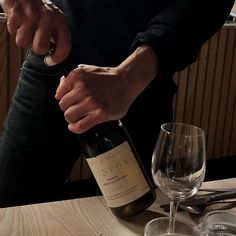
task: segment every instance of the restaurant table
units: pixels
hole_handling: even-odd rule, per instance
[[[141,213],[129,218],[130,219],[123,220],[116,218],[106,205],[102,196],[75,199],[44,203],[5,208],[0,208],[0,235],[3,236],[132,236],[143,235],[144,226],[151,219],[169,214],[162,210],[159,205],[167,201],[166,197],[158,191],[157,194],[157,200],[147,209]],[[202,187],[215,187],[219,188],[236,187],[236,178],[227,179],[207,182],[203,183]],[[187,219],[195,224],[199,224],[202,216],[192,215],[183,211],[178,212],[178,217]],[[231,205],[230,210],[236,212],[236,205]]]

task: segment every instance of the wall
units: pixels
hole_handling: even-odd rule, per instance
[[[13,39],[9,36],[4,18],[0,16],[0,133],[2,128],[10,103],[12,95],[14,92],[18,77],[19,72],[24,55],[24,50],[17,48]]]
[[[174,79],[178,85],[179,91],[174,102],[174,110],[175,108],[174,121],[189,123],[202,127],[206,131],[207,139],[207,158],[210,159],[236,155],[236,70],[236,25],[232,26],[225,26],[207,42],[202,47],[198,60],[183,71],[176,74]]]

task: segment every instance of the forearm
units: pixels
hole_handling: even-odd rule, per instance
[[[125,60],[117,67],[118,73],[120,73],[122,78],[124,78],[126,84],[130,91],[130,96],[134,99],[142,92],[157,75],[159,70],[159,62],[157,57],[153,49],[149,46],[144,44],[139,47]]]

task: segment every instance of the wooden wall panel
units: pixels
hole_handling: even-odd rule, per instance
[[[8,36],[4,18],[0,17],[0,134],[2,130],[2,126],[4,122],[8,108],[9,103],[8,96],[8,70],[7,66],[8,56]]]
[[[223,65],[223,69],[221,86],[221,90],[219,96],[220,97],[219,102],[219,109],[217,120],[218,118],[218,124],[219,124],[216,130],[214,148],[215,146],[213,156],[222,155],[223,144],[223,140],[229,135],[225,133],[226,119],[227,115],[229,117],[230,114],[227,114],[228,100],[229,93],[230,89],[230,85],[232,66],[232,62],[234,49],[234,45],[233,41],[234,39],[234,34],[233,36],[231,31],[225,30],[226,43],[224,52],[225,50]]]
[[[214,79],[212,86],[211,108],[209,111],[210,115],[209,120],[207,131],[207,140],[208,156],[212,156],[214,152],[214,146],[216,134],[217,131],[216,128],[218,125],[218,119],[219,109],[220,95],[222,82],[223,72],[223,64],[225,55],[226,35],[226,31],[222,29],[217,35],[217,38],[215,39],[217,43],[216,56],[215,62]]]
[[[236,126],[235,122],[236,110],[236,26],[225,26],[209,40],[204,44],[201,50],[197,61],[182,71],[175,74],[174,79],[178,85],[179,90],[174,101],[174,121],[188,123],[196,125],[202,128],[206,131],[207,145],[207,158],[210,159],[231,156],[236,156],[236,133]]]
[[[25,50],[21,49],[20,49],[17,47],[13,38],[11,38],[9,39],[10,43],[10,46],[8,51],[9,57],[9,65],[8,63],[9,73],[8,77],[9,79],[9,98],[11,99],[12,96],[15,90],[16,85],[17,83],[20,70],[23,60],[25,54]]]
[[[229,68],[227,76],[229,77],[226,97],[226,105],[227,103],[226,110],[224,124],[223,135],[223,139],[221,152],[221,156],[225,156],[229,153],[235,154],[236,152],[236,138],[235,136],[236,132],[235,127],[236,129],[235,123],[236,125],[234,118],[236,114],[236,30],[234,31],[229,31],[228,39],[228,45],[232,45],[229,49],[229,55],[225,56],[229,58],[229,60],[225,62],[228,63]],[[234,141],[234,144],[231,148],[230,145],[231,141]]]
[[[23,59],[25,52],[24,50],[20,49],[16,46],[15,41],[8,35],[5,19],[0,14],[0,132],[1,134],[3,124],[12,98],[13,93],[14,93],[17,82],[20,69]]]

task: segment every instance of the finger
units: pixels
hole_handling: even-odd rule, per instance
[[[55,97],[57,100],[61,100],[65,95],[66,94],[72,90],[73,88],[73,84],[71,80],[68,79],[70,78],[63,76],[60,81],[60,83],[56,91],[56,93]]]
[[[84,71],[82,70],[75,69],[71,71],[67,77],[65,77],[63,76],[60,81],[60,83],[56,91],[56,93],[55,97],[57,100],[61,100],[63,96],[67,93],[73,88],[74,84],[77,84],[77,87],[79,87],[79,79],[83,77],[84,77]]]
[[[14,17],[12,17],[8,19],[7,22],[7,28],[10,35],[16,35],[17,30],[20,26],[22,22],[21,22],[20,18],[16,17],[12,18]]]
[[[52,55],[48,55],[45,59],[48,65],[51,66],[61,63],[62,61],[68,57],[71,48],[71,44],[70,33],[66,27],[63,28],[65,29],[56,29],[56,31],[53,36],[55,43],[56,47],[54,52]]]
[[[30,25],[23,24],[17,29],[16,38],[16,43],[18,47],[23,48],[27,48],[31,43],[32,45],[35,29],[35,27]]]
[[[60,78],[60,82],[55,94],[55,98],[56,100],[60,100],[62,98],[62,91],[61,93],[60,91],[58,96],[58,91],[62,90],[61,89],[60,86],[61,88],[62,79],[63,81],[66,77],[64,75]],[[45,57],[44,60],[45,64],[46,62],[45,61]],[[60,94],[61,96],[59,96]]]
[[[70,123],[68,126],[68,129],[72,132],[78,134],[84,133],[85,132],[96,125],[104,122],[108,120],[104,120],[102,117],[98,116],[97,118],[97,116],[93,114],[89,114],[80,120],[74,123]]]
[[[41,24],[39,28],[36,31],[34,37],[32,48],[35,53],[39,55],[44,55],[48,53],[50,45],[51,34],[48,26],[44,24]]]
[[[95,105],[94,104],[89,102],[89,97],[81,102],[71,106],[66,110],[64,114],[65,118],[68,123],[73,123],[81,119],[90,113],[95,109]]]
[[[62,111],[64,111],[68,109],[70,107],[78,103],[82,100],[84,96],[82,97],[80,92],[78,90],[74,89],[72,90],[71,90],[64,95],[61,99],[59,103],[59,105]]]

